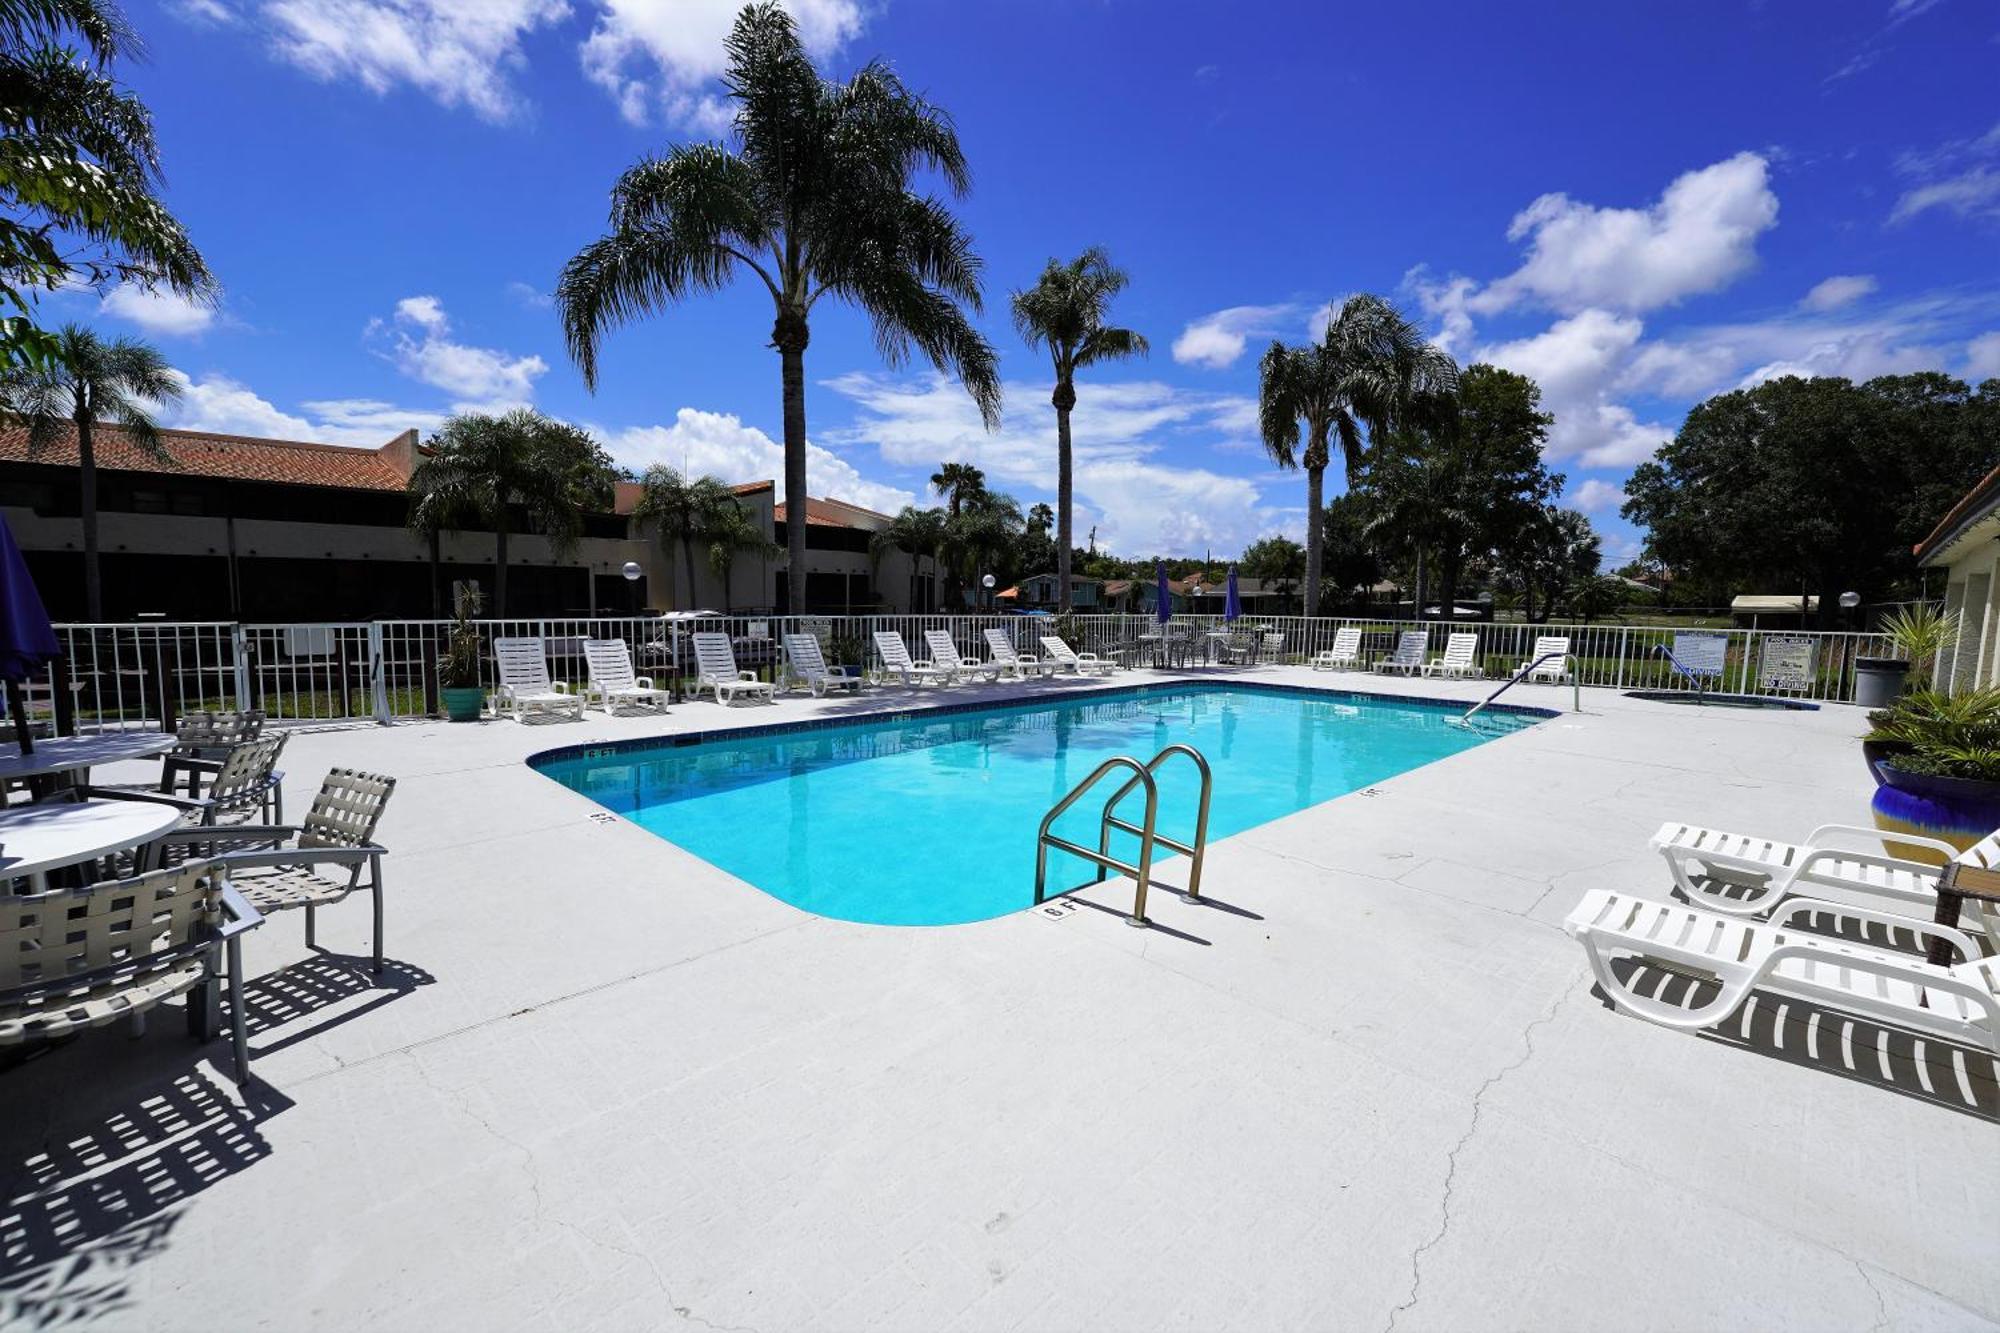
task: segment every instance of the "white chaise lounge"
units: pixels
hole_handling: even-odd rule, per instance
[[[1584,946],[1600,987],[1618,1010],[1668,1027],[1693,1030],[1717,1026],[1735,1014],[1755,990],[1788,997],[2000,1054],[2000,958],[1981,958],[1973,941],[1960,931],[1924,920],[1803,898],[1789,900],[1770,922],[1747,921],[1682,906],[1599,889],[1586,894],[1564,923],[1564,929]],[[1895,932],[1910,931],[1924,941],[1948,941],[1961,961],[1941,968],[1912,955],[1797,929],[1791,923],[1829,911]],[[1656,961],[1712,978],[1718,993],[1692,1009],[1671,1003],[1656,992],[1657,982],[1638,990],[1612,966],[1622,957]]]
[[[493,644],[499,680],[495,704],[496,713],[510,709],[518,722],[531,712],[568,712],[580,721],[583,716],[585,697],[579,693],[570,693],[564,683],[552,681],[548,669],[544,641],[539,637],[497,638]]]
[[[1377,672],[1399,672],[1406,675],[1417,674],[1423,667],[1428,638],[1426,630],[1414,630],[1401,633],[1394,651],[1388,656],[1375,663],[1373,669]]]
[[[627,704],[664,710],[671,698],[669,691],[655,687],[652,677],[636,676],[628,644],[623,639],[588,639],[583,644],[590,677],[587,698],[594,698],[605,712],[612,713],[618,705]]]
[[[1422,668],[1422,675],[1455,678],[1479,678],[1484,674],[1477,661],[1478,637],[1476,633],[1450,633],[1444,655],[1426,663]]]
[[[710,631],[693,633],[698,673],[696,695],[712,687],[719,705],[730,706],[740,694],[775,703],[775,685],[757,679],[755,673],[737,668],[730,639],[726,633]]]
[[[1668,821],[1651,837],[1648,846],[1665,857],[1676,885],[1692,904],[1736,916],[1760,916],[1786,899],[1805,892],[1842,901],[1869,900],[1906,914],[1929,916],[1936,908],[1936,887],[1942,861],[1955,861],[1981,868],[2000,866],[2000,830],[1962,852],[1949,843],[1917,835],[1849,825],[1823,825],[1798,844]],[[2000,913],[1993,904],[1968,898],[1968,906],[1980,909],[1973,926],[2000,943]],[[1889,854],[1887,842],[1936,854],[1941,863],[1918,862]]]
[[[1044,659],[1052,664],[1056,673],[1066,669],[1078,674],[1109,674],[1117,668],[1115,663],[1104,659],[1093,653],[1076,653],[1061,637],[1044,635],[1038,639],[1043,649]]]
[[[823,696],[835,689],[858,690],[862,684],[861,677],[832,671],[825,663],[818,639],[808,632],[783,635],[783,643],[791,675],[795,680],[804,682],[814,697]]]
[[[906,687],[951,682],[951,675],[934,666],[914,662],[899,631],[879,631],[873,631],[873,638],[885,671],[897,675]]]
[[[949,632],[941,629],[926,630],[924,636],[933,666],[956,679],[980,677],[990,680],[997,680],[1003,668],[999,662],[968,661],[961,656]]]
[[[1314,670],[1331,670],[1355,668],[1361,664],[1361,652],[1362,632],[1360,628],[1343,628],[1336,632],[1332,646],[1313,655],[1309,663]]]
[[[1025,679],[1031,672],[1040,673],[1043,669],[1039,659],[1034,656],[1017,652],[1007,631],[999,628],[990,628],[983,631],[983,635],[988,645],[991,660],[1003,670],[1010,672],[1017,678]]]
[[[1516,670],[1527,668],[1532,663],[1536,664],[1524,678],[1528,683],[1540,682],[1560,684],[1569,680],[1571,673],[1568,660],[1571,650],[1571,639],[1567,636],[1539,636],[1528,658]]]

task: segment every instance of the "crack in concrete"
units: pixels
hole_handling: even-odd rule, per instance
[[[591,1234],[579,1225],[549,1211],[543,1191],[537,1155],[527,1144],[504,1132],[473,1107],[469,1096],[439,1084],[422,1062],[410,1054],[410,1064],[422,1083],[486,1132],[490,1137],[519,1155],[524,1176],[532,1197],[532,1222],[537,1225],[554,1225],[593,1248],[622,1256],[644,1265],[669,1308],[684,1320],[721,1333],[759,1333],[748,1325],[719,1325],[693,1312],[691,1308],[678,1302],[658,1264],[649,1253]]]
[[[1871,1327],[1871,1333],[1889,1328],[1890,1318],[1885,1297],[1861,1260],[1855,1259],[1853,1263],[1856,1270],[1867,1285],[1875,1299],[1879,1317]]]
[[[1439,1224],[1433,1234],[1413,1251],[1410,1258],[1412,1276],[1408,1297],[1390,1311],[1384,1333],[1393,1333],[1399,1317],[1417,1304],[1421,1296],[1422,1264],[1424,1255],[1444,1240],[1452,1224],[1452,1203],[1455,1190],[1459,1156],[1476,1135],[1482,1122],[1485,1096],[1511,1073],[1522,1067],[1534,1056],[1534,1031],[1553,1021],[1559,1009],[1589,976],[1584,972],[1560,992],[1548,1008],[1526,1025],[1520,1034],[1525,1048],[1520,1057],[1485,1080],[1473,1095],[1471,1120],[1465,1132],[1447,1155],[1447,1166],[1442,1195]]]

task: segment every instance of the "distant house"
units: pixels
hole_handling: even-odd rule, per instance
[[[1811,627],[1817,616],[1820,599],[1817,595],[1745,594],[1734,598],[1729,609],[1738,626],[1755,629],[1797,629]]]
[[[1295,580],[1282,583],[1238,575],[1239,600],[1245,614],[1273,615],[1296,613],[1303,588],[1302,581]],[[1198,614],[1221,615],[1226,604],[1227,574],[1205,574],[1190,590],[1191,609]]]
[[[1053,573],[1043,573],[1021,580],[1018,585],[995,593],[995,600],[1019,610],[1054,610],[1058,605],[1059,578]],[[1103,580],[1080,575],[1071,575],[1072,607],[1078,611],[1096,612],[1104,609],[1102,603],[1105,584]]]
[[[1109,580],[1103,586],[1103,604],[1105,610],[1128,614],[1156,615],[1158,603],[1158,583],[1157,578]],[[1168,584],[1170,613],[1182,613],[1190,610],[1187,581],[1169,579]]]

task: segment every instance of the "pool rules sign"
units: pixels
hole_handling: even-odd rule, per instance
[[[1808,692],[1814,675],[1815,642],[1810,638],[1790,636],[1774,636],[1764,638],[1757,679],[1762,690],[1784,692]]]

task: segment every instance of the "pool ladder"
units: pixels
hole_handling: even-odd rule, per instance
[[[1212,790],[1212,771],[1206,758],[1193,746],[1177,743],[1165,747],[1145,763],[1129,755],[1108,758],[1045,814],[1038,831],[1034,901],[1038,905],[1045,901],[1048,854],[1051,848],[1085,859],[1099,867],[1094,883],[1102,883],[1111,869],[1135,879],[1134,908],[1126,923],[1140,928],[1149,924],[1145,909],[1155,848],[1162,847],[1191,858],[1186,899],[1198,902]],[[1154,773],[1175,754],[1186,756],[1197,768],[1200,780],[1198,809],[1192,845],[1176,841],[1157,831],[1158,793]],[[1094,850],[1050,832],[1054,822],[1103,779],[1118,770],[1128,770],[1131,776],[1107,799],[1100,817],[1099,846]],[[1110,856],[1110,838],[1114,829],[1139,837],[1139,854],[1135,865]],[[1138,787],[1145,793],[1143,822],[1136,825],[1116,815],[1120,802]]]

